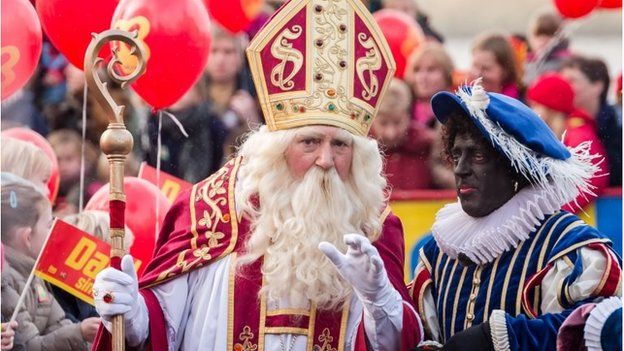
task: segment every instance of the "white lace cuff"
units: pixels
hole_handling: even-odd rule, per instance
[[[610,297],[597,304],[595,308],[591,311],[584,328],[584,334],[585,344],[588,350],[589,351],[602,351],[601,338],[602,330],[605,323],[611,314],[618,309],[622,307],[622,303],[619,297]]]
[[[494,349],[496,351],[508,351],[510,350],[505,313],[503,310],[495,310],[491,313],[489,321]]]

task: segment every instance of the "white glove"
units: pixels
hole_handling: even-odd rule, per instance
[[[390,282],[382,260],[377,250],[366,237],[358,234],[346,234],[343,239],[348,248],[346,254],[342,254],[335,246],[327,242],[321,242],[318,247],[333,263],[343,277],[352,285],[355,292],[364,307],[364,324],[368,340],[374,350],[397,350],[402,328],[403,300],[399,293]]]
[[[319,248],[333,263],[337,268],[340,273],[353,287],[355,292],[365,305],[383,306],[394,294],[398,294],[389,281],[383,262],[377,250],[365,236],[357,234],[346,234],[343,239],[348,248],[346,254],[342,254],[335,246],[327,242],[320,242]]]
[[[98,313],[101,317],[104,325],[110,332],[112,329],[112,317],[123,313],[126,329],[126,339],[130,346],[138,346],[147,338],[148,332],[148,314],[146,304],[142,296],[138,292],[138,280],[134,265],[132,256],[126,254],[121,261],[121,271],[110,267],[105,269],[97,274],[93,287],[94,295],[95,307]],[[113,297],[111,302],[104,302],[104,296],[108,294]]]

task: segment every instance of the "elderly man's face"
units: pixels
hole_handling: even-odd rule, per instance
[[[313,167],[319,167],[327,171],[334,167],[342,180],[346,180],[349,175],[353,154],[353,138],[349,133],[340,128],[328,126],[316,126],[302,129],[300,133],[296,136],[285,152],[286,161],[292,174],[296,179],[300,179]]]
[[[463,210],[472,217],[482,217],[488,215],[503,205],[514,196],[514,179],[510,173],[509,162],[501,155],[483,138],[478,139],[467,133],[459,133],[455,138],[451,152],[454,170],[457,192]]]

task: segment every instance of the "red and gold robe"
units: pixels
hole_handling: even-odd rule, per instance
[[[149,264],[140,282],[140,292],[145,299],[149,315],[149,333],[148,350],[167,350],[166,323],[160,303],[151,288],[180,276],[198,268],[212,264],[229,255],[236,255],[242,252],[246,238],[250,233],[248,220],[238,217],[234,196],[237,173],[242,161],[240,157],[230,161],[221,169],[180,196],[173,205],[167,215],[158,241],[154,258]],[[340,311],[317,310],[313,305],[308,312],[288,309],[267,313],[266,298],[257,296],[262,284],[261,260],[244,269],[244,278],[234,267],[230,268],[228,307],[228,350],[264,350],[264,335],[271,333],[301,334],[307,336],[308,349],[331,350],[344,350],[346,322],[349,312],[348,304]],[[387,209],[383,214],[384,218],[382,234],[374,244],[383,259],[390,281],[403,298],[403,319],[400,346],[405,350],[413,348],[421,339],[422,328],[404,283],[403,269],[404,261],[404,242],[401,221]],[[110,334],[101,327],[93,347],[97,350],[109,350]],[[366,333],[363,323],[359,323],[354,349],[366,350]]]

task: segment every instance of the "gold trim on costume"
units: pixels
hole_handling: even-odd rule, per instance
[[[344,351],[346,340],[345,338],[350,307],[351,299],[348,299],[345,303],[342,312],[339,337],[338,350],[339,351]]]
[[[306,350],[309,351],[313,351],[314,341],[315,326],[316,320],[316,307],[317,307],[315,303],[314,302],[311,306],[310,310],[311,312],[309,320],[308,332],[307,337],[307,346]]]
[[[524,263],[518,286],[517,296],[516,301],[516,309],[515,314],[517,315],[521,313],[522,309],[522,297],[524,288],[524,284],[526,277],[526,273],[528,269],[528,265],[532,257],[532,253],[542,234],[546,225],[542,225],[538,231],[533,239],[528,251],[525,256]],[[542,249],[548,245],[548,242],[555,226],[553,226],[549,232],[546,239],[543,243]]]
[[[293,334],[306,335],[308,334],[308,330],[306,328],[286,327],[266,327],[264,330],[264,334]]]
[[[453,310],[451,320],[451,326],[450,335],[453,336],[454,334],[456,317],[457,313],[458,303],[460,293],[462,289],[463,282],[468,269],[465,265],[462,268],[462,273],[456,290],[455,297],[453,305]]]
[[[603,289],[604,285],[605,285],[610,274],[611,267],[613,263],[613,258],[610,252],[607,252],[607,262],[605,271],[604,271],[600,282],[592,292],[589,296],[594,296]]]
[[[250,340],[253,339],[254,335],[249,326],[245,326],[242,331],[239,335],[239,341],[244,343],[236,343],[234,346],[234,350],[239,351],[258,351],[258,345],[252,343]]]
[[[438,281],[437,280],[439,276],[439,272],[441,260],[443,255],[442,255],[441,251],[437,254],[435,270],[430,273],[434,274],[434,281]],[[421,247],[421,252],[424,256],[424,251]]]
[[[539,255],[536,270],[537,273],[543,269],[543,262],[545,258],[547,249],[551,238],[552,233],[554,233],[554,229],[559,225],[560,221],[568,217],[572,214],[564,214],[553,224],[544,244],[543,245]],[[533,300],[533,305],[536,310],[540,307],[537,306],[540,304],[541,296],[541,288],[539,284],[535,289]],[[544,223],[544,227],[551,221],[555,218],[555,215],[551,215],[551,217]],[[524,290],[524,287],[521,288]]]
[[[549,242],[554,231],[562,220],[571,216],[571,214],[567,214],[562,216],[552,225],[552,226],[546,239],[546,241],[542,247],[538,259],[536,272],[540,271],[543,267],[543,263],[546,255],[546,251],[548,247]],[[553,215],[544,223],[544,227],[545,226],[556,217]]]
[[[488,289],[486,295],[485,305],[484,312],[484,317],[483,322],[485,322],[489,320],[489,315],[490,299],[493,285],[496,275],[499,263],[502,256],[500,256],[494,261],[492,271],[490,275],[490,280],[488,284]]]
[[[234,327],[234,299],[236,268],[236,253],[232,253],[230,265],[229,269],[228,288],[228,314],[227,337],[227,343],[228,347],[233,344],[232,339]]]
[[[501,303],[500,308],[501,310],[505,310],[506,300],[507,291],[511,275],[512,274],[516,259],[517,259],[518,255],[522,249],[523,246],[526,241],[522,241],[518,246],[516,249],[508,267],[507,266],[507,271],[503,285],[503,288],[501,292]]]
[[[452,260],[447,255],[447,259],[443,268],[442,275],[442,277],[437,288],[438,288],[438,296],[436,304],[436,306],[440,306],[440,304],[443,304],[443,297],[444,299],[442,288],[443,290],[444,284],[444,279],[445,279],[448,266],[449,262]]]
[[[555,261],[560,258],[577,249],[578,248],[585,246],[591,243],[607,243],[611,242],[611,240],[607,238],[596,238],[592,239],[589,239],[571,246],[565,250],[562,251],[550,259],[548,263],[554,262]]]
[[[299,315],[310,316],[310,311],[305,309],[290,309],[286,308],[284,309],[279,309],[267,311],[267,316],[290,315]]]
[[[422,323],[425,330],[429,331],[429,334],[431,334],[431,328],[428,324],[425,312],[424,303],[424,298],[425,292],[427,287],[432,284],[432,280],[426,280],[419,292],[418,301],[419,302],[418,307],[419,311],[419,315],[422,316],[420,319]],[[437,315],[437,311],[433,311],[436,313]]]
[[[258,347],[258,351],[264,351],[265,336],[266,326],[265,328],[266,323],[267,303],[267,299],[266,294],[261,294],[260,301],[260,311],[259,332]],[[262,286],[264,286],[265,280],[263,275]]]
[[[192,237],[191,242],[191,248],[196,251],[197,248],[197,242],[198,236],[197,227],[196,214],[195,205],[197,193],[198,185],[200,184],[194,184],[191,191],[189,206],[190,205],[191,228]]]
[[[228,184],[228,196],[229,214],[231,226],[231,236],[228,248],[220,255],[216,258],[218,259],[223,257],[229,253],[233,250],[237,242],[238,238],[238,216],[236,212],[236,206],[234,192],[235,185],[237,178],[237,174],[240,167],[242,161],[242,157],[240,156],[233,160],[234,164],[232,170],[230,174],[230,178]]]
[[[432,271],[432,267],[425,254],[423,249],[422,247],[419,251],[419,255],[420,259],[424,266],[430,273],[431,275]]]
[[[443,334],[445,337],[446,333],[446,311],[448,296],[450,286],[453,279],[456,268],[457,268],[458,262],[456,259],[455,262],[451,270],[451,272],[449,276],[449,281],[446,285],[446,289],[443,300],[443,307],[442,318],[443,322],[442,324],[443,330]],[[451,324],[451,332],[453,331],[453,327]]]

